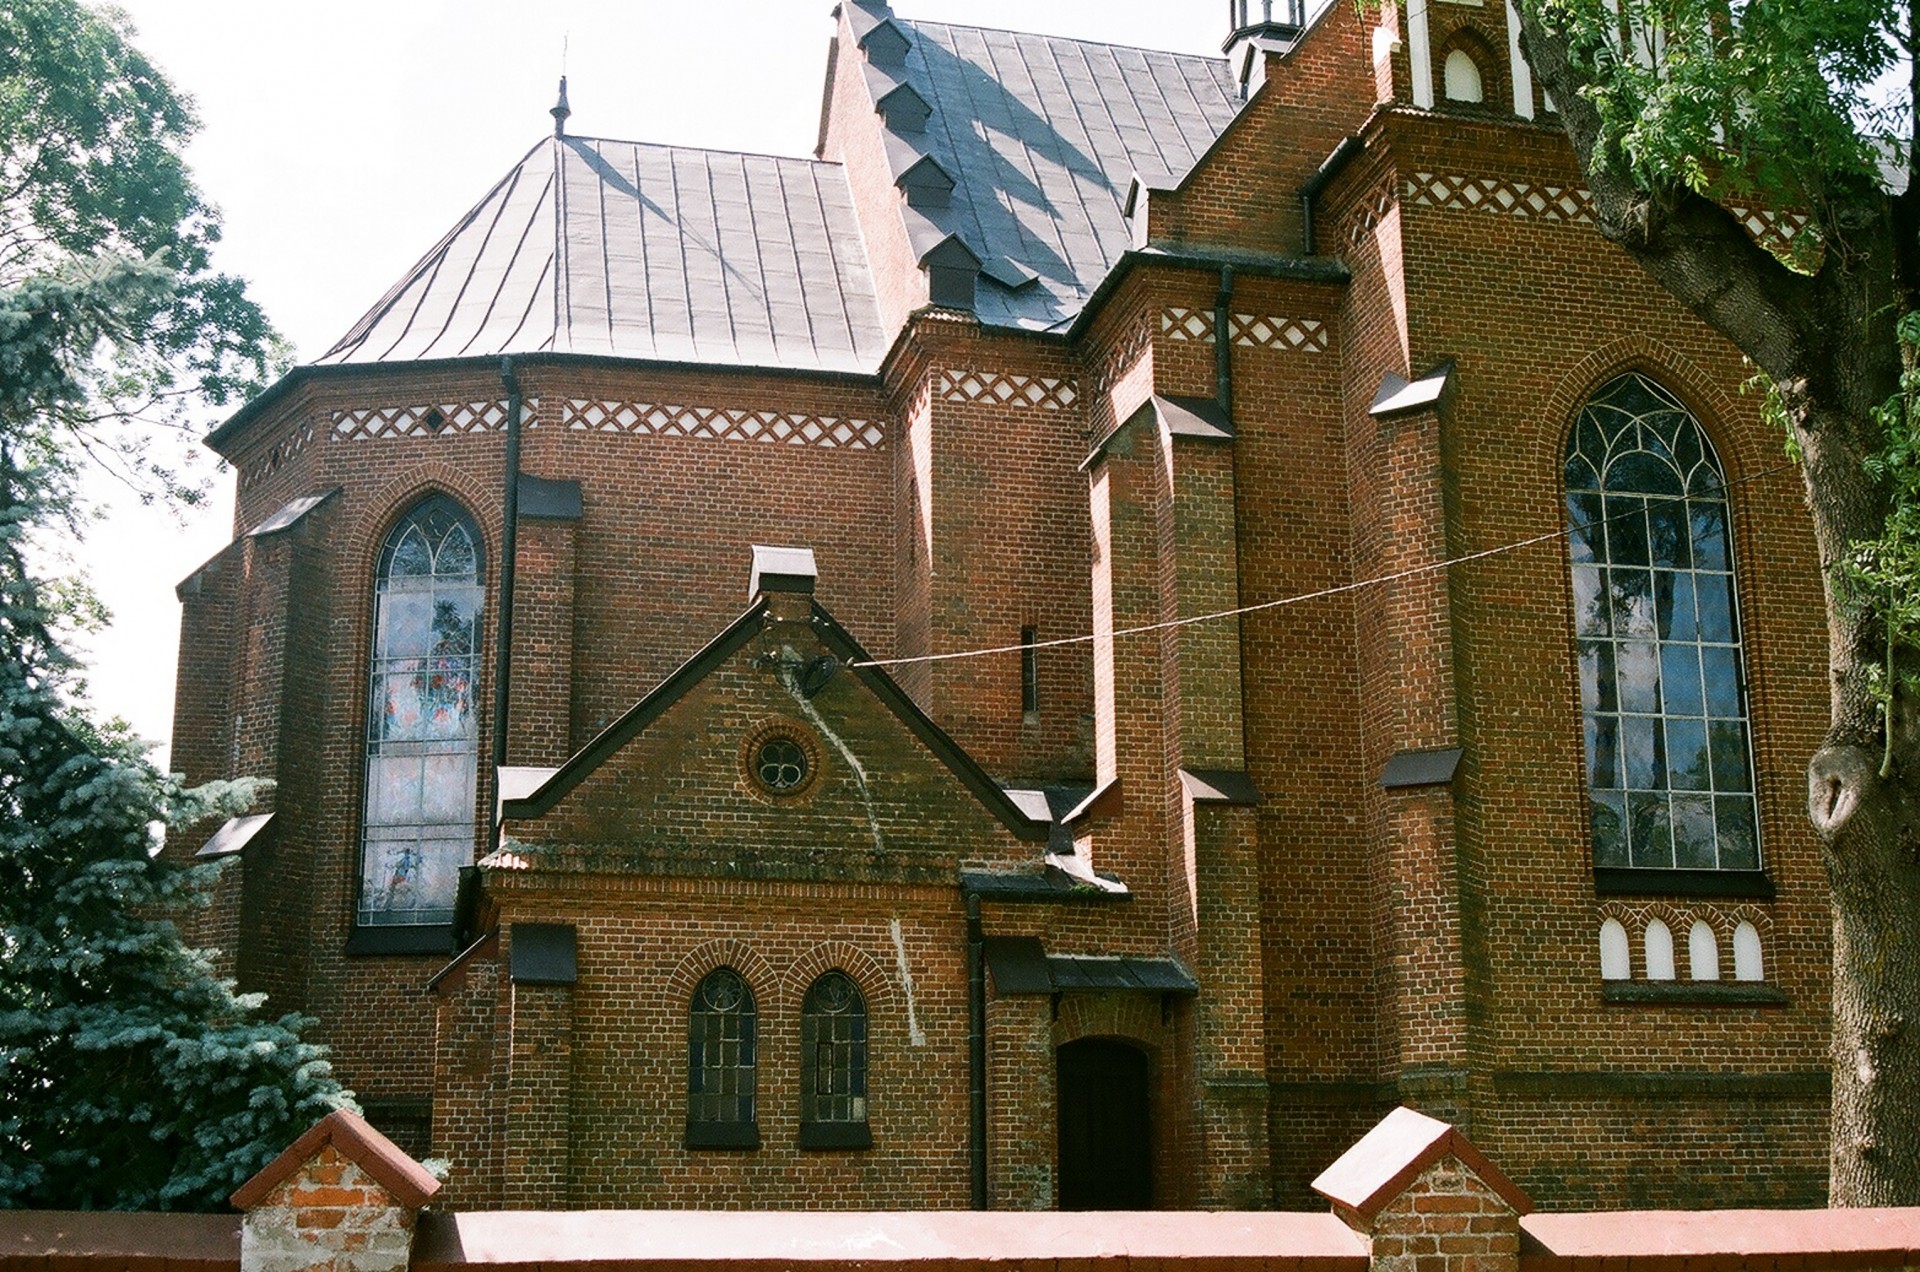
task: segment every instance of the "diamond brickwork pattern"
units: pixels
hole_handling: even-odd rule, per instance
[[[1229,319],[1230,338],[1235,346],[1309,352],[1327,352],[1329,338],[1326,323],[1316,320],[1238,313],[1232,313]],[[1213,343],[1214,315],[1204,310],[1174,307],[1163,310],[1161,317],[1161,332],[1171,340]]]
[[[1505,213],[1523,218],[1580,223],[1593,223],[1591,194],[1583,188],[1529,183],[1498,177],[1479,177],[1416,171],[1405,178],[1401,195],[1415,205],[1460,210],[1479,210]]]
[[[1378,182],[1370,193],[1360,201],[1347,218],[1343,236],[1349,247],[1356,246],[1378,226],[1396,202],[1398,185],[1394,176],[1390,174]]]
[[[1589,224],[1594,222],[1591,193],[1583,188],[1529,183],[1502,178],[1416,172],[1403,181],[1401,194],[1415,205],[1460,210],[1478,210],[1504,213],[1523,218]],[[1773,250],[1785,250],[1809,222],[1806,213],[1729,205],[1729,211],[1739,220],[1756,242]]]
[[[466,403],[358,408],[335,411],[332,416],[331,437],[340,440],[385,440],[426,437],[447,433],[465,434],[491,432],[505,428],[507,404],[503,399]],[[529,403],[529,414],[538,403]],[[533,419],[522,419],[531,428]]]
[[[753,409],[676,404],[569,399],[560,402],[557,423],[568,430],[753,442],[854,450],[880,449],[888,432],[884,421]]]
[[[309,422],[275,445],[267,455],[242,469],[238,476],[239,489],[247,489],[274,473],[282,466],[304,451],[314,440],[317,434],[315,426]]]
[[[1072,379],[961,369],[947,369],[940,372],[935,395],[941,401],[965,403],[987,403],[1058,411],[1072,408],[1079,399],[1079,385]]]

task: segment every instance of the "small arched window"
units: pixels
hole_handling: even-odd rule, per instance
[[[1705,920],[1695,920],[1689,931],[1689,978],[1694,981],[1716,981],[1720,979],[1720,963],[1717,937],[1712,928]]]
[[[1677,399],[1641,374],[1626,374],[1603,386],[1580,413],[1564,464],[1594,861],[1597,868],[1757,870],[1760,860],[1728,504],[1722,471],[1699,425]]]
[[[1443,64],[1443,94],[1448,101],[1479,104],[1485,102],[1485,92],[1481,68],[1472,55],[1463,48],[1456,47],[1446,54]]]
[[[1733,939],[1733,947],[1735,979],[1740,981],[1757,982],[1764,979],[1764,971],[1761,940],[1757,928],[1750,922],[1743,920],[1736,926]]]
[[[809,989],[802,1003],[801,1040],[801,1146],[809,1148],[867,1148],[872,1144],[867,1115],[867,1087],[868,1065],[866,1004],[856,984],[843,972],[835,970],[820,976]]]
[[[760,1144],[756,1118],[757,1013],[755,999],[745,980],[729,966],[711,971],[695,989],[689,1011],[686,1146],[690,1148],[757,1148]]]
[[[1671,930],[1663,920],[1653,919],[1647,924],[1644,934],[1644,951],[1647,979],[1654,981],[1673,981],[1676,977],[1674,940]]]
[[[1602,923],[1599,936],[1601,975],[1604,980],[1625,980],[1631,978],[1630,951],[1629,940],[1624,927],[1617,919],[1609,918]]]
[[[479,620],[484,594],[478,533],[471,519],[451,498],[436,495],[419,504],[397,524],[383,545],[376,572],[359,922],[362,926],[442,924],[451,922],[459,868],[470,862],[474,845],[478,736],[476,697],[480,669]]]

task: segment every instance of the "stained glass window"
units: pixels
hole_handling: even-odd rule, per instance
[[[477,530],[452,499],[437,495],[414,508],[393,530],[382,549],[376,574],[361,891],[358,918],[362,925],[437,924],[451,921],[459,868],[471,860],[474,840],[478,734],[475,698],[479,673],[479,621],[483,592]]]
[[[757,1014],[754,996],[743,978],[731,968],[722,967],[708,974],[697,986],[691,1002],[688,1039],[687,1143],[696,1147],[758,1147],[755,1100]]]
[[[1596,867],[1754,870],[1761,864],[1726,487],[1721,469],[1699,425],[1675,397],[1642,375],[1628,373],[1604,385],[1581,412],[1567,455],[1565,469],[1591,828]]]
[[[802,1064],[801,1111],[803,1147],[863,1147],[870,1143],[867,1132],[867,1012],[858,987],[843,971],[826,972],[812,984],[802,1002],[801,1057]]]

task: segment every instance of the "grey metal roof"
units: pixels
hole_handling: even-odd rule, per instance
[[[927,213],[943,228],[960,236],[984,261],[1007,260],[1038,274],[1037,285],[1011,288],[983,279],[975,302],[979,318],[989,324],[1041,329],[1073,317],[1133,241],[1121,208],[1134,173],[1154,182],[1176,179],[1190,170],[1243,106],[1225,60],[1047,36],[897,19],[913,39],[904,65],[890,74],[914,87],[934,107],[924,133],[910,136],[956,180],[951,207]]]
[[[744,366],[871,372],[885,352],[873,281],[844,173],[837,163],[574,137],[543,139],[318,363],[336,365],[552,352]]]

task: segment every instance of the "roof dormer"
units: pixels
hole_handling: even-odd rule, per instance
[[[856,44],[864,53],[869,63],[875,66],[891,69],[903,66],[911,41],[904,29],[895,21],[886,0],[849,0],[847,7],[848,18]]]

